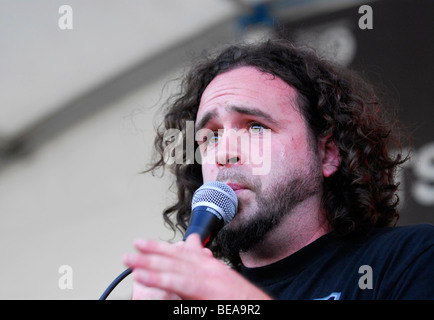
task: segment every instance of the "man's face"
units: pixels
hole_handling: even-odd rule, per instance
[[[227,183],[234,189],[239,201],[239,209],[233,220],[223,231],[233,233],[228,241],[234,242],[237,235],[244,239],[244,244],[240,244],[236,250],[248,250],[248,246],[270,231],[296,205],[302,202],[305,198],[321,192],[322,172],[317,149],[296,104],[296,91],[281,79],[261,72],[252,67],[240,67],[217,76],[207,87],[202,95],[196,121],[196,129],[206,134],[196,136],[199,143],[202,157],[202,170],[204,182],[217,180]],[[255,156],[269,162],[260,164],[251,157]],[[260,166],[269,170],[255,171]],[[261,151],[253,152],[257,147],[262,147]],[[253,233],[250,239],[247,233]],[[240,141],[249,142],[245,144]]]

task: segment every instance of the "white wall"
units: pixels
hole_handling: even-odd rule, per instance
[[[122,264],[123,253],[133,250],[132,242],[138,237],[168,240],[174,235],[163,224],[161,212],[168,205],[173,194],[168,193],[170,180],[139,173],[150,159],[154,134],[154,115],[159,102],[164,102],[164,97],[160,97],[161,90],[166,80],[172,77],[167,76],[131,95],[115,102],[104,110],[67,130],[26,158],[16,161],[0,171],[0,299],[97,299],[112,280],[126,268]],[[71,265],[73,289],[60,289],[58,283],[62,275],[58,271],[61,265]],[[131,276],[109,296],[118,299],[130,298]]]
[[[154,83],[112,103],[103,110],[59,134],[25,158],[20,158],[0,169],[0,299],[97,299],[113,279],[126,268],[121,263],[123,254],[133,249],[133,240],[138,237],[169,239],[174,234],[163,226],[162,211],[170,202],[168,188],[171,181],[140,173],[150,159],[154,134],[153,118],[159,101],[162,88],[171,75],[163,76]],[[232,1],[210,0],[154,0],[150,1],[84,0],[65,2],[58,0],[23,1],[3,0],[0,12],[0,42],[2,46],[0,66],[0,144],[11,141],[41,119],[81,97],[85,97],[114,77],[118,79],[131,68],[149,61],[153,63],[170,50],[191,44],[207,30],[236,15],[238,5]],[[72,268],[73,289],[59,289],[58,281],[63,275],[57,271],[65,264]],[[69,30],[60,29],[59,22],[63,16],[58,10],[62,4],[69,4],[74,13],[69,18],[74,27]],[[113,298],[129,298],[132,281],[128,280],[112,293]],[[179,60],[164,66],[163,71],[183,61]],[[146,82],[154,75],[146,74]]]

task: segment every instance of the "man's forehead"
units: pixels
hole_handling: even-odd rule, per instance
[[[218,75],[210,83],[203,92],[201,99],[197,116],[200,118],[200,114],[205,112],[208,114],[211,108],[216,106],[216,104],[222,107],[233,104],[233,99],[241,99],[245,101],[247,105],[255,106],[258,108],[264,108],[269,109],[274,105],[286,105],[291,104],[295,106],[297,94],[296,90],[281,79],[271,74],[262,72],[255,67],[249,66],[242,66]]]
[[[202,97],[208,94],[210,90],[217,89],[221,87],[232,87],[237,89],[244,88],[249,88],[256,89],[254,88],[273,87],[285,91],[291,88],[288,84],[281,79],[269,73],[263,72],[252,66],[241,66],[217,75],[208,85],[203,92]]]

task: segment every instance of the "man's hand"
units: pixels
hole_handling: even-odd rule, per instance
[[[133,298],[148,298],[155,297],[169,299],[179,298],[184,299],[224,300],[235,299],[245,300],[250,299],[271,299],[265,293],[245,279],[235,271],[231,269],[219,260],[214,258],[211,251],[202,247],[198,234],[191,234],[186,241],[174,244],[149,240],[137,240],[134,244],[139,253],[127,254],[124,258],[124,264],[133,269],[134,285]]]

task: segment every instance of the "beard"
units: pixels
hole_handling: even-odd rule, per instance
[[[265,191],[261,191],[261,183],[250,181],[243,175],[230,169],[224,170],[219,173],[217,180],[230,180],[248,186],[249,190],[254,193],[257,205],[257,210],[248,217],[231,225],[231,222],[221,230],[216,237],[216,242],[221,257],[236,265],[240,263],[239,253],[248,251],[262,242],[265,238],[285,217],[291,213],[292,209],[305,200],[322,191],[322,175],[318,162],[313,160],[304,170],[294,170],[290,172],[285,176],[280,176],[278,180]],[[242,211],[244,207],[244,202],[239,198],[239,203],[238,212]]]

